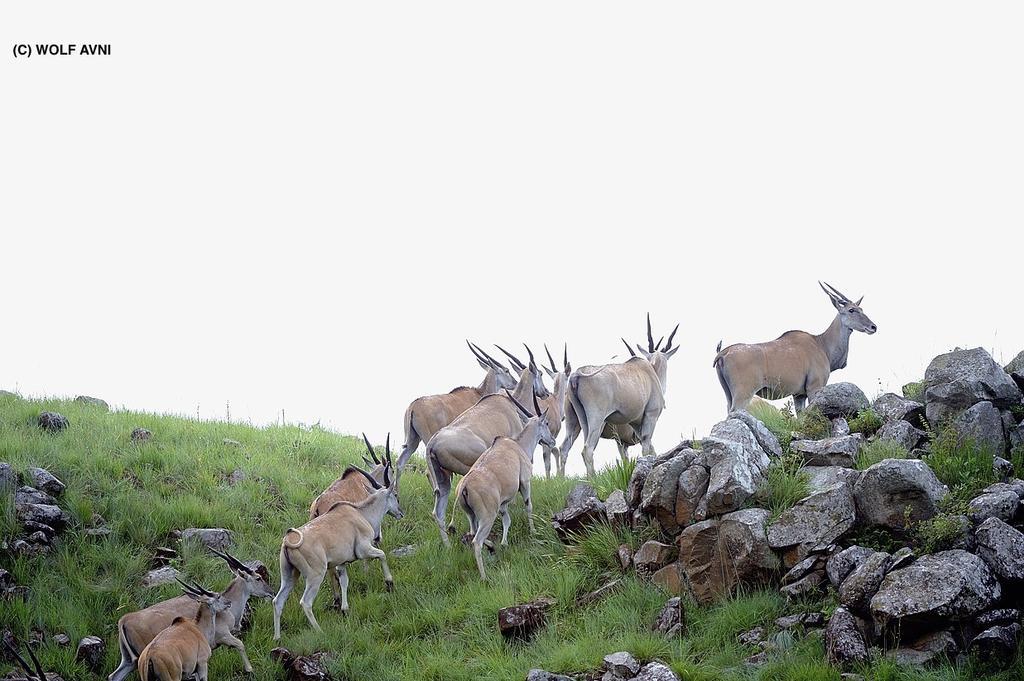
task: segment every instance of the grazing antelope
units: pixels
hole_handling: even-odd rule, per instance
[[[129,676],[139,657],[139,652],[149,644],[158,633],[168,627],[178,617],[194,619],[197,613],[197,603],[186,595],[160,602],[142,610],[126,614],[120,618],[117,625],[119,650],[121,654],[120,665],[108,676],[108,681],[121,681]],[[230,603],[229,615],[217,618],[215,635],[211,642],[211,646],[226,645],[237,650],[242,659],[245,671],[252,674],[252,666],[247,656],[244,644],[232,632],[239,624],[251,596],[268,599],[273,597],[268,575],[265,570],[253,570],[232,555],[210,549],[226,562],[234,577],[221,596]]]
[[[486,372],[484,379],[477,387],[458,387],[446,394],[425,396],[415,399],[406,410],[404,418],[405,443],[398,459],[396,476],[400,474],[421,441],[425,443],[439,430],[453,421],[456,417],[475,404],[484,396],[497,393],[504,389],[512,389],[516,384],[515,378],[504,365],[467,340],[467,344],[480,365]]]
[[[393,590],[393,579],[386,558],[386,553],[374,545],[374,539],[379,536],[384,516],[392,509],[398,507],[397,480],[389,475],[391,467],[390,455],[385,453],[384,484],[377,483],[366,471],[361,471],[375,489],[361,502],[336,501],[326,512],[297,529],[290,528],[283,538],[279,557],[281,576],[280,590],[274,598],[274,639],[279,640],[281,615],[286,601],[300,572],[305,580],[305,589],[300,602],[307,619],[317,632],[321,629],[313,613],[312,606],[326,573],[330,572],[336,607],[345,615],[348,611],[348,580],[347,565],[353,561],[375,559],[380,561],[387,590]]]
[[[521,414],[510,398],[504,394],[487,395],[435,434],[428,443],[426,452],[428,471],[434,490],[435,503],[433,513],[441,532],[443,543],[450,545],[444,521],[453,474],[465,475],[482,453],[500,436],[510,437],[520,432],[523,424]],[[536,394],[540,399],[549,396],[531,352],[529,365],[522,370],[519,381],[512,394],[520,403],[527,402]]]
[[[509,393],[509,397],[526,420],[525,426],[515,438],[500,437],[480,456],[460,482],[456,491],[456,500],[467,516],[473,538],[473,548],[481,580],[487,581],[481,551],[486,542],[489,546],[488,537],[499,512],[502,517],[502,546],[507,546],[507,537],[511,522],[508,506],[518,492],[525,502],[530,533],[535,533],[532,512],[531,483],[533,464],[533,453],[539,443],[554,448],[555,441],[546,413],[534,395],[534,412],[530,412]]]
[[[310,507],[309,521],[324,513],[339,500],[357,503],[368,497],[374,488],[367,482],[362,470],[355,466],[351,465],[345,469],[340,477],[336,480],[313,501]],[[387,466],[379,460],[364,432],[362,436],[370,458],[364,456],[363,460],[370,469],[369,474],[378,484],[382,482],[384,473]],[[390,434],[388,434],[385,446],[385,461],[391,461]],[[397,502],[394,508],[389,508],[389,512],[396,518],[401,518]],[[388,471],[393,475],[394,471]]]
[[[642,357],[633,356],[624,363],[581,367],[569,377],[568,395],[575,419],[584,436],[583,456],[588,476],[595,475],[593,459],[595,448],[607,425],[628,426],[637,433],[645,455],[653,453],[651,438],[664,406],[664,396],[667,385],[667,362],[678,350],[672,343],[678,324],[669,336],[665,347],[661,347],[664,337],[654,344],[649,314],[647,324],[648,348],[636,345]],[[572,423],[568,417],[566,435],[561,448],[565,457],[580,430],[571,430]],[[620,456],[625,449],[620,447]]]
[[[138,659],[138,670],[142,681],[181,681],[183,677],[196,678],[200,681],[208,681],[208,662],[212,651],[211,643],[214,639],[218,614],[227,611],[232,604],[221,595],[210,591],[194,583],[190,586],[177,579],[187,597],[199,603],[198,611],[193,618],[177,616],[168,627],[159,632],[143,650]]]
[[[34,671],[20,654],[5,638],[3,643],[8,655],[14,658],[22,668],[26,674],[25,681],[48,681],[48,676],[42,667],[30,644],[26,644],[26,648],[34,667]]]
[[[854,330],[872,335],[878,328],[864,313],[860,306],[863,299],[853,302],[833,287],[818,281],[837,311],[836,317],[823,333],[814,335],[801,331],[789,331],[772,341],[754,344],[734,344],[722,350],[720,342],[713,364],[727,400],[728,412],[746,409],[755,394],[766,399],[780,399],[793,395],[795,409],[799,412],[804,408],[806,401],[827,384],[831,372],[846,367],[850,336]]]

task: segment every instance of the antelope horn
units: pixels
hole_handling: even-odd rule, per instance
[[[242,570],[253,575],[254,571],[230,554],[218,550],[211,547],[208,549],[214,554],[223,559],[231,567]]]
[[[378,465],[382,464],[379,458],[378,458],[365,433],[362,433],[363,440],[368,451],[369,452],[374,464]]]
[[[194,595],[206,595],[197,588],[191,585],[186,583],[176,576],[174,581],[178,582],[184,592]]]
[[[830,289],[837,294],[840,298],[842,302],[847,303],[852,302],[850,298],[841,292],[837,289],[826,282]]]
[[[385,451],[385,455],[389,463],[391,459],[390,436],[390,432],[389,431],[386,437]]]
[[[526,365],[522,363],[519,359],[503,348],[499,345],[495,346],[510,359],[513,364],[513,366],[517,371],[521,371],[526,368]]]
[[[524,416],[528,417],[529,419],[532,415],[512,394],[508,389],[505,389],[505,392],[510,400],[511,400]]]
[[[678,322],[677,324],[669,336],[667,344],[662,352],[666,352],[671,349],[673,340],[676,333],[679,327]]]
[[[568,375],[570,372],[570,366],[567,354],[567,343],[564,343],[563,362],[564,366],[564,370]]]
[[[531,349],[524,343],[524,347],[525,347],[528,353],[529,357],[529,361],[531,369],[535,369],[537,365],[536,364],[534,356]]]
[[[4,639],[4,646],[9,653],[14,657],[27,674],[27,680],[30,681],[38,674],[44,674],[38,677],[43,681],[46,681],[46,677],[32,651],[31,646],[26,646],[38,670],[34,673],[28,664],[16,649]]]
[[[370,474],[363,469],[355,466],[351,467],[357,471],[365,477],[370,483],[373,489],[380,489],[380,483],[375,480]]]
[[[484,351],[478,346],[472,343],[472,348],[473,348],[482,355],[487,360],[493,364],[495,368],[503,370],[507,370],[504,364],[493,357]]]
[[[26,643],[26,649],[31,660],[32,661],[39,676],[40,681],[47,681],[47,676],[33,650],[30,644]]]
[[[659,350],[663,341],[665,337],[663,335],[659,340],[657,344],[655,346],[655,351]]]
[[[632,357],[636,357],[637,356],[635,352],[627,341],[623,338],[621,340],[625,345],[628,351]]]
[[[826,282],[826,283],[819,282],[819,284],[829,297],[842,303],[849,302],[848,298],[836,289]]]
[[[480,361],[490,365],[491,363],[487,360],[476,350],[471,342],[466,339],[466,343],[469,348],[475,357]]]
[[[651,327],[650,315],[648,312],[647,317],[647,326],[648,346],[649,352],[652,353],[656,350],[655,349]]]
[[[533,403],[536,411],[536,415],[539,417],[542,416],[542,410],[540,405],[535,391],[532,391]]]
[[[552,372],[557,374],[558,370],[552,356],[545,342],[544,348],[550,363]]]

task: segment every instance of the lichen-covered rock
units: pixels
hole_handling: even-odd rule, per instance
[[[633,557],[633,564],[638,575],[649,578],[654,573],[670,563],[675,561],[678,555],[678,547],[653,540],[650,540],[641,545]]]
[[[861,475],[859,470],[842,466],[802,466],[798,472],[806,476],[808,485],[811,491],[820,491],[840,483],[849,485],[851,489]]]
[[[945,629],[926,633],[886,654],[900,664],[907,665],[923,666],[946,660],[953,659],[959,651],[959,647],[953,634],[950,630]]]
[[[631,510],[639,508],[641,501],[643,488],[648,477],[655,463],[656,457],[652,456],[641,456],[635,460],[635,466],[629,482],[625,491],[626,500]]]
[[[629,509],[623,490],[615,489],[604,500],[606,515],[609,521],[614,525],[620,527],[627,527],[629,524]]]
[[[999,577],[1009,584],[1020,585],[1024,580],[1024,534],[1000,519],[993,517],[984,521],[977,529],[975,533],[977,553]]]
[[[948,493],[948,488],[940,482],[928,465],[923,461],[911,459],[886,459],[864,470],[853,491],[859,519],[868,526],[881,526],[893,529],[905,529],[907,522],[913,523],[933,517],[938,511],[938,505]]]
[[[649,663],[642,668],[637,676],[636,675],[631,681],[679,681],[679,676],[674,673],[668,666],[660,662],[655,661]]]
[[[907,567],[890,572],[883,581],[879,590],[871,600],[870,606],[873,617],[882,626],[895,626],[933,623],[939,621],[959,621],[969,618],[986,609],[1002,595],[1001,586],[992,571],[982,559],[963,550],[949,550],[922,557]]]
[[[888,422],[878,431],[877,436],[879,440],[888,440],[894,442],[904,448],[909,452],[916,448],[926,437],[925,433],[917,428],[907,421],[898,420]]]
[[[704,440],[701,457],[710,467],[705,507],[707,516],[727,513],[739,509],[757,490],[764,480],[764,475],[770,463],[768,456],[760,447],[749,448],[730,441],[709,437]]]
[[[782,513],[776,521],[769,526],[767,532],[768,544],[774,549],[787,549],[795,547],[791,564],[803,559],[813,551],[823,549],[853,528],[857,520],[857,516],[853,497],[847,484],[837,484],[832,487],[813,493]]]
[[[958,350],[935,357],[926,369],[925,380],[928,387],[925,392],[926,415],[930,424],[939,424],[980,401],[990,401],[997,407],[1009,407],[1021,402],[1021,391],[1009,375],[991,357],[983,348],[975,348],[968,350]]]
[[[604,503],[599,500],[593,488],[589,485],[580,482],[568,495],[565,508],[552,516],[552,525],[559,539],[564,542],[568,542],[575,535],[591,525],[600,524],[606,521],[607,517]]]
[[[139,443],[143,442],[147,442],[151,440],[153,435],[151,431],[145,428],[138,427],[133,429],[130,435],[131,441]]]
[[[52,433],[61,431],[65,429],[69,426],[69,422],[67,418],[61,414],[54,412],[45,411],[40,413],[37,419],[38,426],[44,430]]]
[[[182,542],[186,542],[195,541],[209,549],[214,549],[220,551],[226,551],[232,548],[234,544],[234,537],[232,531],[224,528],[188,528],[180,531],[179,535]]]
[[[1002,455],[1006,449],[1006,443],[1002,417],[999,411],[991,402],[984,401],[973,405],[965,410],[953,419],[951,427],[956,434],[959,442],[969,442],[989,453],[996,455]]]
[[[66,485],[47,470],[39,467],[29,467],[26,472],[34,487],[56,498],[61,496],[65,490]]]
[[[575,681],[571,677],[546,671],[541,669],[530,669],[526,677],[526,681]]]
[[[854,468],[856,464],[856,458],[864,442],[863,435],[857,434],[835,437],[831,437],[820,440],[798,440],[790,443],[790,449],[802,454],[805,466],[838,466],[850,468]]]
[[[501,608],[498,612],[498,629],[505,639],[528,640],[541,628],[546,625],[546,612],[553,605],[553,601],[546,599],[539,599],[528,603]]]
[[[705,519],[706,515],[706,503],[707,491],[710,478],[709,469],[701,463],[695,463],[687,468],[679,475],[677,487],[675,510],[675,524],[679,527],[685,527],[693,522]]]
[[[729,419],[737,419],[745,423],[752,433],[761,448],[770,457],[777,457],[782,456],[783,451],[777,437],[758,419],[745,410],[737,410],[729,414]]]
[[[1017,623],[992,627],[975,636],[969,644],[968,651],[978,662],[983,669],[995,671],[1008,668],[1012,662],[1017,651],[1018,642],[1021,638],[1021,625]]]
[[[852,383],[841,382],[826,385],[809,399],[808,406],[817,407],[827,419],[840,417],[851,418],[857,416],[859,412],[867,409],[871,405],[861,389]]]
[[[871,549],[863,546],[854,545],[835,553],[828,558],[826,565],[826,570],[830,583],[837,589],[847,577],[865,560],[875,552]]]
[[[872,405],[873,411],[886,423],[898,421],[906,421],[917,427],[922,426],[925,413],[925,405],[921,403],[893,393],[885,393],[876,399]]]
[[[105,652],[105,644],[102,638],[95,636],[85,636],[79,643],[75,657],[75,661],[83,663],[89,669],[95,673],[101,671],[103,664],[103,659]]]
[[[867,647],[863,635],[853,614],[843,606],[836,608],[825,629],[825,643],[827,660],[832,664],[845,668],[865,663],[869,660]]]
[[[683,607],[682,600],[679,596],[674,596],[668,600],[662,608],[655,620],[652,626],[652,630],[669,636],[676,635],[681,635],[685,632],[686,622],[685,611]]]
[[[641,494],[640,511],[655,518],[665,532],[672,535],[679,529],[676,519],[676,509],[680,475],[691,466],[699,455],[695,450],[687,449],[668,460],[653,467],[645,480]]]
[[[606,655],[603,659],[604,670],[611,674],[611,679],[631,679],[640,671],[640,664],[632,654],[626,651],[622,651]]]
[[[862,561],[842,582],[838,590],[839,599],[841,603],[852,611],[867,614],[871,599],[878,590],[893,561],[893,557],[888,552],[875,552]]]
[[[999,489],[985,492],[971,500],[968,505],[968,516],[972,522],[979,524],[990,518],[998,518],[1006,522],[1011,522],[1016,515],[1021,502],[1015,491],[1011,489]]]

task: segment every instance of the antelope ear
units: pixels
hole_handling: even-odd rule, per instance
[[[680,346],[675,346],[677,347],[674,347],[670,350],[664,353],[668,358],[672,357],[678,350]]]

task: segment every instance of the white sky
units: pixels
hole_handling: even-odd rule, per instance
[[[411,398],[478,381],[481,373],[462,343],[568,343],[573,364],[600,363],[624,352],[618,336],[640,341],[648,309],[660,336],[679,320],[681,349],[670,365],[667,405],[654,439],[659,451],[694,432],[701,434],[724,415],[724,399],[711,365],[716,342],[765,341],[792,327],[820,332],[834,316],[817,278],[863,301],[880,332],[853,337],[848,369],[833,375],[874,393],[920,377],[930,357],[956,345],[986,347],[1006,361],[1024,346],[1024,319],[1020,311],[1024,167],[1023,4],[1014,3],[612,3],[584,2],[197,3],[4,3],[0,11],[0,275],[3,279],[0,386],[30,395],[95,395],[131,409],[223,416],[269,423],[285,408],[288,419],[399,440],[403,411]],[[18,42],[110,42],[112,57],[12,58]],[[599,464],[616,456],[611,442],[599,447]],[[570,471],[582,471],[578,442],[570,458]]]

